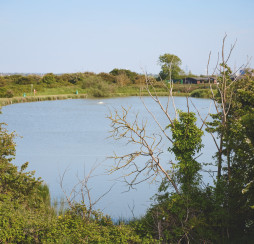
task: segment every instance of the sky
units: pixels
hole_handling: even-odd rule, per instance
[[[158,74],[160,70],[158,63],[159,56],[168,53],[176,55],[182,60],[182,69],[187,72],[191,71],[195,74],[206,74],[206,68],[209,54],[211,50],[210,74],[215,65],[218,55],[221,51],[223,37],[227,34],[225,49],[226,54],[233,43],[237,40],[236,45],[230,60],[230,64],[233,70],[246,63],[248,57],[254,56],[254,0],[248,0],[101,0],[0,0],[0,73],[48,73],[96,72],[109,72],[115,68],[128,69],[140,73],[145,71],[149,73]],[[249,65],[254,67],[254,60]]]

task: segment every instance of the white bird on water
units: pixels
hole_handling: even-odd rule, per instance
[[[103,101],[99,101],[98,104],[104,104],[104,102]]]

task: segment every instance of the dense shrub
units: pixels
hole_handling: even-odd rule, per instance
[[[191,92],[191,97],[202,98],[208,98],[210,94],[210,90],[206,89],[198,89]]]
[[[0,87],[2,87],[6,86],[7,82],[5,78],[1,76],[0,77]]]
[[[0,88],[0,97],[5,98],[11,98],[15,95],[14,94],[13,90],[1,87]]]
[[[131,70],[123,69],[114,69],[108,74],[110,74],[117,77],[117,76],[121,77],[125,77],[124,79],[126,80],[124,84],[132,83],[133,84],[137,82],[135,82],[139,77],[140,75],[135,72],[129,71]],[[128,78],[128,83],[127,81]]]
[[[45,74],[42,78],[42,82],[48,85],[51,85],[56,82],[56,78],[54,74],[52,73],[47,73],[49,74]]]
[[[98,76],[99,76],[105,81],[109,83],[116,83],[116,80],[114,75],[106,73],[99,73]]]

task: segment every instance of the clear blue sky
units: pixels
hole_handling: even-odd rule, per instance
[[[161,70],[157,63],[159,56],[165,53],[175,54],[181,58],[184,70],[188,69],[197,74],[205,73],[206,65],[209,52],[212,51],[213,61],[220,50],[223,36],[227,32],[227,50],[237,38],[237,44],[231,60],[232,68],[246,62],[246,56],[254,56],[254,0],[89,0],[0,0],[0,72],[35,72],[42,73],[51,72],[58,73],[91,71],[97,73],[110,71],[114,68],[124,68],[141,73],[141,68],[146,69],[148,73],[157,73]]]

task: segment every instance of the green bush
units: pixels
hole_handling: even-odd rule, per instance
[[[82,84],[81,87],[82,89],[93,88],[98,88],[98,86],[104,83],[106,84],[106,83],[101,77],[95,76],[89,76],[87,77],[82,80]]]
[[[10,89],[8,89],[4,87],[0,87],[0,97],[5,98],[10,98],[14,96],[14,92]]]
[[[99,73],[98,76],[100,77],[105,81],[109,83],[116,83],[116,81],[115,76],[111,75],[112,74],[105,73],[101,72],[103,73]]]
[[[192,91],[190,96],[192,97],[201,98],[208,98],[210,95],[211,94],[209,89],[197,89],[193,91]]]

